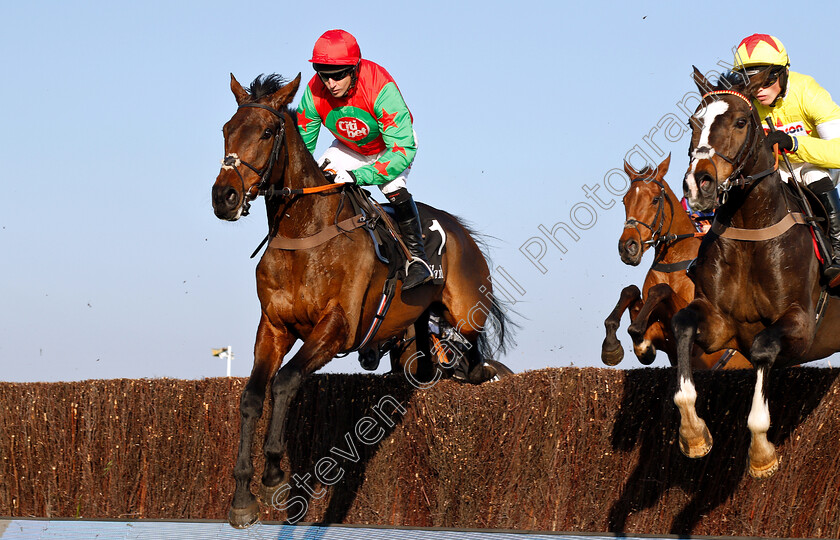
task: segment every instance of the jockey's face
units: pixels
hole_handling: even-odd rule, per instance
[[[773,103],[781,92],[781,84],[778,78],[774,83],[768,87],[763,87],[758,90],[756,94],[756,100],[762,104],[762,105],[769,106]]]
[[[352,83],[352,78],[350,74],[345,71],[345,75],[341,79],[337,80],[324,74],[319,74],[322,81],[325,86],[335,98],[340,98],[345,96],[349,90]]]

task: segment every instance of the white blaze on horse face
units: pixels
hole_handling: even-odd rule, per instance
[[[764,370],[760,369],[757,372],[757,376],[755,389],[751,408],[748,419],[748,427],[752,433],[765,433],[769,430],[770,424],[770,418],[768,402],[763,393],[763,384]]]
[[[698,143],[691,155],[691,160],[689,170],[685,177],[685,181],[689,191],[690,198],[696,200],[699,195],[699,189],[694,175],[699,161],[703,159],[711,159],[715,154],[715,149],[710,145],[709,140],[711,129],[717,117],[726,112],[729,108],[728,104],[720,100],[711,103],[693,115],[693,121],[703,126]]]

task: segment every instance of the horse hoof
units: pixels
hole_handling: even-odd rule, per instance
[[[604,346],[602,346],[602,350],[601,357],[603,363],[608,366],[615,366],[619,364],[622,360],[624,356],[624,352],[623,348],[620,343],[615,349],[611,350],[606,350]]]
[[[780,463],[780,459],[775,455],[770,462],[763,464],[756,464],[750,460],[749,467],[749,475],[754,478],[759,479],[765,479],[770,477],[779,469]]]
[[[644,365],[650,365],[656,360],[656,349],[650,341],[645,340],[640,342],[638,345],[634,345],[634,352],[640,362]]]
[[[288,484],[282,483],[272,487],[266,486],[260,482],[259,497],[264,505],[278,508],[286,502],[290,489],[280,489]]]
[[[699,437],[687,438],[680,435],[680,449],[685,456],[694,459],[701,458],[707,455],[711,449],[713,444],[712,436],[706,427],[704,426],[703,434]]]
[[[259,515],[259,503],[255,500],[248,506],[244,508],[238,508],[230,507],[229,512],[228,519],[231,526],[238,529],[243,529],[249,527],[258,521]]]

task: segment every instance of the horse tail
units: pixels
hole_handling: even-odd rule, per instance
[[[483,331],[479,333],[476,343],[478,353],[481,359],[492,359],[506,352],[515,343],[514,332],[520,326],[511,319],[509,302],[499,299],[496,294],[489,295],[490,302],[489,313]]]
[[[479,358],[486,360],[491,359],[505,353],[516,343],[514,333],[521,326],[512,319],[512,314],[522,317],[512,307],[512,302],[499,297],[494,292],[484,295],[489,301],[490,306],[483,306],[488,315],[483,330],[479,333],[476,343],[476,347]],[[489,267],[493,267],[489,252],[488,236],[478,232],[469,224],[459,217],[453,216],[475,242]]]

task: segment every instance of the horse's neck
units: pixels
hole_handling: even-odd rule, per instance
[[[696,230],[692,220],[680,202],[667,183],[662,183],[665,187],[665,194],[673,209],[673,217],[667,209],[661,234],[680,235],[694,234]],[[696,254],[696,250],[700,240],[684,239],[677,242],[663,242],[656,245],[655,252],[655,259],[665,263],[678,262],[688,258],[693,258]]]
[[[781,181],[777,172],[757,180],[749,186],[735,190],[730,195],[730,200],[721,207],[722,218],[727,219],[732,226],[752,229],[768,227],[778,222],[788,213],[788,209]],[[762,152],[756,160],[756,164],[748,170],[746,174],[756,174],[767,169],[772,166],[772,158],[766,153]]]
[[[297,195],[288,198],[284,197],[282,201],[275,205],[267,199],[268,218],[270,227],[291,235],[320,230],[324,226],[335,221],[339,190],[317,194]],[[282,178],[275,179],[274,184],[292,189],[306,189],[325,185],[329,183],[326,179],[298,133],[296,125],[291,119],[286,119],[286,143],[285,162],[282,168]]]
[[[683,207],[680,201],[673,192],[668,184],[664,184],[666,191],[666,195],[673,206],[673,217],[671,223],[671,232],[675,234],[683,234],[694,233],[696,230],[693,222],[688,214]]]

